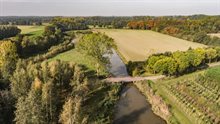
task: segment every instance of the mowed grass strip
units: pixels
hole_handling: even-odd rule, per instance
[[[104,33],[110,37],[112,37],[115,41],[118,47],[119,52],[123,55],[127,61],[142,61],[147,59],[147,57],[155,53],[163,53],[168,51],[172,52],[180,50],[180,51],[184,51],[190,48],[206,47],[205,45],[197,43],[184,40],[167,35],[148,30],[135,30],[115,29],[93,29],[96,31]]]

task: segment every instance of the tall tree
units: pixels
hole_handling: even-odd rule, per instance
[[[58,91],[56,87],[56,86],[52,80],[48,81],[47,83],[43,84],[42,93],[42,103],[43,107],[46,120],[47,123],[56,123],[58,119],[58,112],[59,98]]]
[[[81,121],[80,112],[81,104],[82,100],[81,97],[77,96],[75,98],[69,97],[71,98],[68,98],[63,107],[63,111],[61,112],[60,119],[59,121],[64,124],[84,124],[85,122],[86,121]]]
[[[16,63],[18,59],[17,48],[15,44],[10,41],[3,41],[0,45],[0,67],[2,74],[4,78],[8,79],[9,77],[13,72],[15,68]]]
[[[17,109],[15,113],[16,114],[16,118],[15,119],[16,123],[21,124],[31,124],[29,123],[38,124],[46,124],[45,115],[43,109],[41,97],[42,91],[42,83],[39,78],[35,78],[35,80],[32,85],[31,90],[26,98],[24,97],[20,97],[17,103],[16,107]]]

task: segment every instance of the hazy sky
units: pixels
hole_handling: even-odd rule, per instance
[[[123,16],[144,15],[153,15],[157,16],[162,15],[184,15],[201,14],[216,15],[220,15],[220,0],[0,0],[0,16],[5,16],[9,15],[18,16],[49,16],[47,15],[54,16]]]

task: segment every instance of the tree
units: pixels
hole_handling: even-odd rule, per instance
[[[54,35],[56,31],[56,27],[52,25],[48,25],[50,26],[46,26],[44,30],[44,35],[48,36],[53,35]]]
[[[0,67],[2,74],[5,79],[8,79],[9,77],[13,72],[15,68],[16,63],[18,59],[17,49],[15,43],[13,43],[10,41],[3,41],[0,45]]]
[[[217,53],[217,59],[215,60],[219,61],[220,57],[220,47],[215,47],[215,49]]]
[[[165,57],[165,58],[159,60],[155,63],[154,67],[154,71],[157,72],[168,75],[172,75],[176,73],[177,69],[177,64],[175,60],[173,58],[169,57]]]
[[[77,50],[78,50],[86,55],[90,56],[96,59],[98,63],[97,64],[97,72],[99,72],[99,67],[104,68],[109,65],[110,61],[108,56],[109,56],[113,53],[112,49],[116,47],[112,38],[110,38],[107,36],[103,34],[99,33],[94,33],[92,34],[88,34],[84,35],[76,45]]]
[[[83,30],[88,29],[88,28],[87,24],[86,24],[84,19],[82,18],[67,18],[61,17],[63,18],[59,17],[57,17],[53,19],[51,23],[53,24],[51,25],[55,25],[55,26],[63,31],[78,30]]]
[[[59,61],[58,59],[57,61],[51,62],[50,62],[48,66],[50,71],[50,75],[52,79],[53,77],[53,79],[55,83],[55,84],[59,86],[59,88],[68,88],[70,85],[70,79],[71,79],[73,75],[73,71],[75,70],[71,69],[74,67],[71,67],[69,63]],[[44,73],[46,73],[45,71]]]
[[[31,86],[32,83],[34,79],[33,75],[29,75],[31,74],[29,73],[34,71],[32,67],[31,67],[32,65],[27,63],[26,61],[19,60],[16,66],[16,69],[10,79],[11,82],[10,87],[11,88],[11,92],[16,99],[18,99],[18,98],[23,96],[23,97],[27,96],[30,90]]]
[[[71,98],[68,98],[63,107],[63,111],[61,113],[60,117],[59,122],[63,124],[82,124],[86,122],[82,122],[81,119],[83,117],[78,116],[80,115],[81,104],[82,100],[79,96],[74,97],[76,98],[69,97]]]
[[[201,63],[202,65],[203,60],[204,62],[204,57],[205,57],[203,53],[200,53],[193,50],[189,50],[189,52],[188,50],[186,54],[189,59],[191,67],[192,66],[193,67],[198,67]]]
[[[215,49],[211,48],[207,49],[206,48],[205,54],[206,52],[206,57],[208,60],[210,64],[211,62],[211,61],[217,57],[217,51]]]
[[[179,73],[182,73],[187,70],[187,68],[191,67],[190,66],[190,62],[189,59],[186,54],[187,53],[183,52],[178,51],[173,53],[173,57],[177,63],[178,65],[178,69],[177,69]]]
[[[147,61],[145,70],[148,71],[152,72],[153,71],[154,71],[154,66],[157,61],[163,58],[165,58],[165,56],[161,55],[153,55],[149,57]],[[154,72],[154,73],[155,73],[156,72]]]
[[[2,39],[11,37],[15,36],[21,32],[22,31],[18,28],[14,26],[8,26],[0,25],[0,40],[2,40]]]
[[[11,93],[9,92],[11,91],[5,90],[0,90],[0,123],[3,124],[8,124],[13,123],[14,114],[15,106],[14,108],[15,101]]]
[[[193,39],[195,39],[192,41],[196,42],[203,43],[204,39],[207,37],[207,33],[205,32],[199,32],[195,34]]]
[[[32,123],[37,124],[46,124],[45,115],[43,109],[42,102],[41,98],[42,99],[41,95],[42,93],[42,83],[39,78],[35,78],[35,80],[32,84],[31,90],[26,98],[24,97],[20,97],[18,100],[16,107],[17,109],[15,113],[16,117],[15,119],[16,123],[21,124],[28,124]]]
[[[47,123],[56,123],[58,119],[58,111],[57,113],[59,103],[60,101],[59,102],[60,98],[59,100],[58,90],[55,85],[53,81],[52,83],[51,79],[50,81],[46,82],[48,83],[43,84],[42,91],[42,103],[43,107],[46,120]]]

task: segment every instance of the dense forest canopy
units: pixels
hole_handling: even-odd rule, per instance
[[[53,18],[55,17],[49,17],[33,16],[2,16],[4,17],[0,17],[0,25],[9,25],[7,24],[12,25],[41,25],[43,23],[47,23]]]
[[[66,18],[56,17],[58,18],[54,18],[51,22],[53,26],[54,25],[63,31],[76,30],[83,30],[88,29],[87,25],[85,24],[85,20],[82,18]]]

